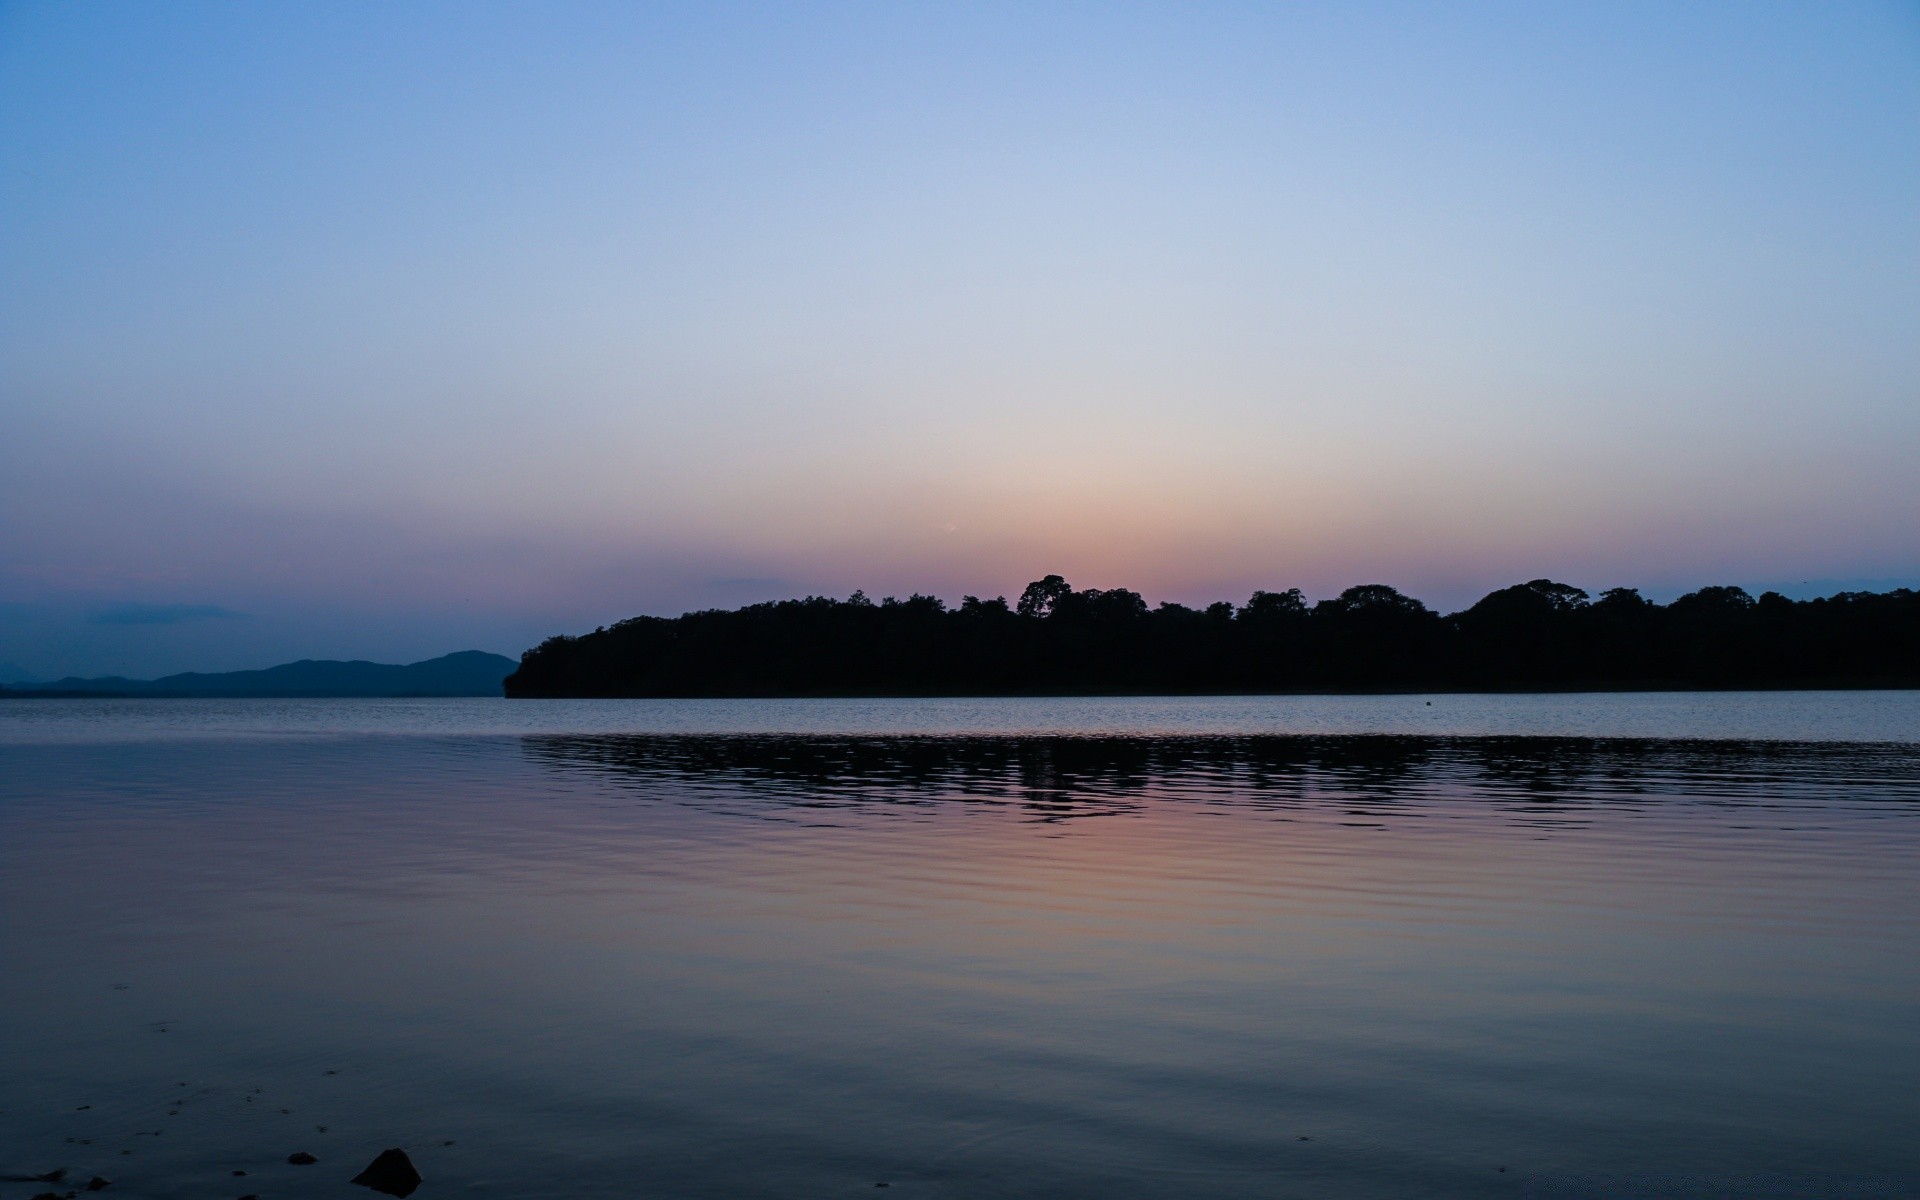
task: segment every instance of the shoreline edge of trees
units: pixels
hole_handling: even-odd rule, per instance
[[[503,686],[507,697],[724,697],[1187,694],[1871,687],[1920,687],[1920,591],[1852,592],[1808,600],[1708,586],[1661,605],[1622,587],[1598,595],[1543,578],[1497,590],[1460,612],[1444,615],[1386,585],[1368,583],[1310,605],[1298,590],[1256,592],[1245,604],[1149,605],[1128,589],[1074,589],[1058,574],[1030,583],[1017,602],[968,596],[956,607],[924,594],[875,602],[859,592],[844,600],[816,596],[666,617],[638,616],[579,636],[555,636],[526,652]]]

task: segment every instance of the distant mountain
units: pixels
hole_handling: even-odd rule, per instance
[[[363,661],[303,660],[260,670],[219,673],[183,673],[152,680],[135,680],[113,677],[88,679],[70,678],[31,685],[34,694],[72,693],[141,696],[262,697],[502,696],[502,679],[519,665],[509,657],[477,651],[464,651],[404,666]]]
[[[37,677],[16,664],[9,662],[0,662],[0,685],[30,683]]]

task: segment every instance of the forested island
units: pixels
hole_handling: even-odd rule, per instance
[[[811,597],[666,618],[639,616],[578,636],[555,636],[528,652],[504,684],[509,697],[618,697],[1230,693],[1429,690],[1560,690],[1920,686],[1920,591],[1852,592],[1800,602],[1770,591],[1756,598],[1739,587],[1706,587],[1662,605],[1621,587],[1597,595],[1545,579],[1499,589],[1462,611],[1446,616],[1386,585],[1362,585],[1312,604],[1298,590],[1258,591],[1242,606],[1223,601],[1201,608],[1149,603],[1130,589],[1074,589],[1058,575],[1031,583],[1016,603],[968,596],[956,608],[931,595],[884,599]]]

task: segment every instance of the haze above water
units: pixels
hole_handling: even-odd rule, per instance
[[[101,1173],[121,1197],[334,1196],[384,1146],[406,1146],[428,1181],[417,1195],[720,1196],[952,1196],[1905,1196],[1920,1190],[1920,872],[1920,692],[1566,696],[677,702],[329,701],[18,701],[0,711],[0,1055],[0,1174]]]

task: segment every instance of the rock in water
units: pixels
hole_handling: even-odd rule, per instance
[[[310,1153],[304,1152],[296,1152],[288,1157],[287,1162],[292,1165],[311,1165],[317,1163],[318,1159]]]
[[[403,1149],[391,1148],[381,1152],[366,1169],[350,1182],[391,1196],[402,1197],[410,1196],[423,1180]]]

